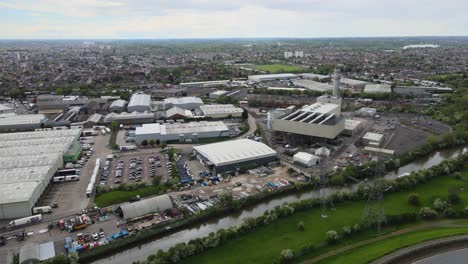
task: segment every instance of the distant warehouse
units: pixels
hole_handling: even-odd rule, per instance
[[[150,111],[151,97],[150,95],[146,94],[133,94],[127,106],[128,112],[141,112]]]
[[[205,117],[214,118],[226,118],[230,116],[233,117],[241,117],[244,110],[231,104],[216,104],[214,105],[204,105],[200,106],[200,109],[203,113]]]
[[[136,143],[140,144],[145,140],[150,141],[148,140],[173,141],[177,141],[181,142],[188,141],[196,141],[199,139],[225,137],[230,135],[228,127],[221,121],[216,122],[200,121],[201,122],[177,123],[169,124],[171,123],[160,124],[156,123],[150,124],[144,124],[140,127],[137,127],[135,131]]]
[[[27,114],[25,115],[9,115],[0,117],[0,131],[4,132],[11,131],[24,131],[33,130],[41,127],[41,125],[48,119],[44,115],[40,114]]]
[[[65,157],[74,146],[81,133],[81,129],[69,129],[65,130],[56,130],[0,134],[0,219],[6,219],[17,218],[31,215],[31,208],[35,206],[44,193],[50,183],[53,176],[57,170],[63,166]]]
[[[248,80],[251,81],[258,82],[267,81],[284,80],[297,79],[298,77],[297,75],[289,73],[283,73],[279,74],[274,74],[256,75],[252,75],[248,76]]]
[[[109,108],[109,111],[115,113],[120,113],[124,111],[127,103],[125,100],[119,99],[112,102]]]
[[[164,109],[168,110],[169,109],[176,106],[184,109],[191,110],[197,109],[202,105],[204,104],[202,100],[200,98],[196,97],[170,97],[172,98],[167,98],[163,100],[164,105]]]
[[[192,147],[194,152],[200,160],[216,173],[220,173],[230,171],[235,171],[241,167],[249,168],[267,164],[276,160],[277,160],[277,154],[275,150],[262,143],[248,139],[240,139],[238,140],[228,141]]]

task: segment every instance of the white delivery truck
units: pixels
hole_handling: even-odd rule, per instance
[[[37,215],[30,216],[14,220],[9,223],[9,227],[14,227],[28,224],[35,223],[42,221],[42,216],[41,214],[37,214]]]
[[[35,214],[41,214],[48,213],[52,213],[52,207],[50,206],[42,206],[38,207],[34,207],[32,210],[32,213]]]

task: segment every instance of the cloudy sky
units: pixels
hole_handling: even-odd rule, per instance
[[[111,38],[119,39],[132,38],[220,38],[243,37],[354,37],[377,36],[431,36],[468,35],[468,1],[464,0],[0,0],[0,39],[23,39],[38,38],[42,39]]]

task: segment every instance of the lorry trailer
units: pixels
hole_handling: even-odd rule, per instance
[[[42,216],[41,214],[37,214],[37,215],[30,216],[14,220],[9,223],[9,227],[14,227],[28,224],[35,223],[42,221]]]

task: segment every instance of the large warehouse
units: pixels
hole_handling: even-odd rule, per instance
[[[120,216],[126,219],[131,219],[147,215],[151,213],[162,212],[168,209],[172,209],[174,207],[170,196],[166,194],[158,196],[151,198],[142,200],[137,202],[121,204],[117,211],[119,212]]]
[[[244,167],[253,167],[263,165],[277,160],[277,152],[268,146],[262,143],[248,139],[240,139],[238,140],[228,141],[204,145],[193,147],[193,150],[199,160],[213,170],[214,174],[231,171]]]
[[[164,99],[164,108],[167,110],[171,108],[176,106],[185,109],[190,110],[197,109],[202,105],[204,104],[202,100],[200,98],[196,97],[181,97],[175,98],[177,97],[170,97],[172,98],[168,98]]]
[[[200,109],[203,113],[205,117],[214,118],[226,118],[230,116],[233,117],[241,117],[244,110],[231,104],[215,104],[213,105],[204,105],[200,106]]]
[[[216,122],[200,121],[201,122],[178,123],[172,123],[174,124],[167,123],[161,124],[157,123],[149,124],[144,124],[140,127],[137,127],[135,133],[136,143],[140,144],[145,140],[149,141],[151,139],[163,141],[196,141],[203,138],[210,138],[225,137],[230,135],[228,127],[221,121]]]
[[[150,111],[151,97],[150,95],[146,94],[133,94],[128,104],[127,108],[128,112],[141,112]]]
[[[334,139],[345,129],[345,119],[341,115],[341,106],[336,104],[322,103],[315,103],[311,105],[306,105],[294,112],[281,118],[275,119],[272,120],[272,129],[276,132],[284,133],[290,136],[290,142],[292,143],[296,142],[300,144],[309,143],[317,139]],[[301,137],[297,135],[303,135]]]
[[[35,206],[37,202],[41,197],[48,186],[54,173],[63,166],[64,156],[72,145],[79,137],[81,133],[81,129],[70,129],[66,130],[56,130],[0,134],[0,191],[1,195],[0,204],[0,219],[9,219],[22,217],[31,215],[31,208]]]
[[[284,80],[297,79],[298,77],[297,75],[289,73],[281,73],[279,74],[274,74],[254,75],[249,75],[248,78],[249,81],[260,82],[265,81]]]
[[[127,104],[127,102],[125,100],[119,99],[112,102],[109,108],[109,111],[115,113],[120,113],[124,111]]]
[[[11,131],[22,131],[33,130],[41,127],[41,123],[42,124],[47,120],[45,116],[41,114],[27,114],[25,115],[7,115],[0,118],[0,131],[4,132]]]
[[[105,117],[103,121],[105,123],[110,123],[114,121],[115,121],[120,124],[129,125],[141,124],[146,123],[151,123],[155,121],[155,116],[153,113],[145,112],[142,113],[138,112],[129,113],[125,112],[121,112],[123,113],[111,113],[106,116]]]

